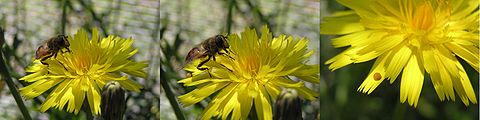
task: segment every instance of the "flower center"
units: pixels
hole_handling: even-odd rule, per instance
[[[448,10],[443,11],[442,9],[436,9],[438,10],[442,10],[441,12],[438,11],[436,12],[441,14],[435,14],[435,12],[431,2],[427,1],[416,5],[411,4],[406,7],[413,9],[412,15],[407,15],[407,21],[406,23],[408,27],[406,27],[405,32],[410,35],[406,38],[409,40],[410,45],[417,46],[417,47],[422,44],[439,44],[447,42],[451,39],[446,39],[446,34],[444,31],[449,28],[441,25],[445,24],[448,19]],[[440,2],[437,7],[448,9],[448,6],[444,6]],[[444,19],[437,19],[439,18],[446,18]],[[414,7],[408,7],[410,6],[416,6]],[[445,11],[445,15],[443,14]]]
[[[257,74],[259,67],[260,64],[257,57],[252,55],[248,56],[246,56],[244,60],[245,60],[244,69],[247,72],[253,77]]]
[[[435,17],[433,13],[433,9],[430,3],[424,3],[416,7],[413,17],[410,24],[414,29],[419,30],[419,32],[425,33],[429,31],[433,28],[435,20],[434,22],[434,19]]]
[[[75,59],[75,62],[72,63],[75,65],[71,66],[75,68],[74,69],[78,75],[87,75],[87,74],[91,68],[90,63],[91,65],[90,60],[89,62],[91,56],[87,55],[78,55],[77,58],[72,58],[70,59]]]

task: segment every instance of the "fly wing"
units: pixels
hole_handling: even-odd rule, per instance
[[[185,58],[184,65],[183,63],[182,67],[177,69],[179,71],[183,71],[182,69],[188,64],[190,64],[193,60],[202,58],[206,57],[206,54],[204,49],[200,46],[201,47],[195,47],[190,50]],[[185,71],[186,72],[185,74],[186,76],[184,77],[191,77],[191,72]]]
[[[185,60],[185,64],[187,64],[191,62],[196,59],[205,57],[206,55],[205,50],[202,49],[198,47],[194,47],[196,48],[192,48],[187,55]]]
[[[49,49],[47,45],[48,44],[45,44],[41,46],[37,48],[37,49],[36,53],[35,58],[38,59],[49,54],[50,54]]]

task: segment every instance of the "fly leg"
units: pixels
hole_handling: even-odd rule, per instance
[[[201,68],[202,64],[203,65],[210,60],[212,56],[209,55],[207,59],[201,62],[197,67],[197,69],[202,70],[207,70],[207,71],[209,74],[210,77],[212,77],[209,71],[208,70],[208,68],[204,67],[206,68]],[[212,58],[215,60],[215,57]]]
[[[228,57],[233,60],[236,60],[234,58],[227,54],[229,54],[229,53],[227,49],[223,49],[225,52],[226,53],[218,52],[219,55],[224,55]]]
[[[65,67],[64,63],[58,60],[57,61],[58,63],[62,65],[63,68],[67,71],[69,70]],[[56,58],[55,57],[55,59],[56,59]]]
[[[44,61],[53,56],[53,54],[49,54],[51,55],[48,55],[42,58],[40,61],[43,65],[47,65],[47,69],[49,66],[49,64]],[[49,74],[48,68],[47,70],[47,74]]]
[[[55,59],[57,57],[57,53],[59,52],[54,52],[53,55]]]
[[[233,72],[233,71],[224,65],[220,63],[219,64],[231,72]],[[224,53],[220,53],[219,51],[219,55],[225,55],[231,58],[232,60],[233,58],[228,55]],[[215,58],[213,55],[214,60],[215,62]]]
[[[49,55],[48,55],[42,58],[40,61],[43,65],[48,65],[46,66],[50,65],[44,61],[46,60],[54,55],[55,54],[51,54]]]
[[[60,50],[62,53],[71,52],[71,50],[67,47],[65,47],[66,51]]]
[[[224,51],[227,53],[218,52],[219,55],[224,55],[228,57],[233,60],[236,60],[227,54],[229,54],[227,50],[228,49],[224,49]],[[231,72],[233,72],[233,71],[224,65],[219,63],[220,65],[224,67]],[[214,58],[214,60],[215,60],[215,59]]]
[[[228,57],[233,60],[236,60],[234,58],[229,55],[228,54],[219,52],[219,55],[224,55]]]
[[[233,72],[233,71],[224,65],[219,63],[219,64],[231,72]]]
[[[69,48],[68,47],[64,47],[68,50],[65,52],[71,52]]]

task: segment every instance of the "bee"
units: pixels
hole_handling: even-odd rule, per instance
[[[49,64],[45,62],[45,60],[52,57],[53,56],[56,58],[58,52],[61,51],[63,54],[63,50],[62,52],[61,49],[66,48],[68,53],[71,50],[68,48],[70,45],[66,35],[58,35],[58,36],[51,38],[45,41],[44,44],[37,48],[35,59],[41,59],[41,63],[45,65],[47,65]]]
[[[203,61],[198,64],[197,69],[202,70],[206,70],[209,68],[201,67],[207,62],[212,59],[216,61],[215,55],[218,53],[220,55],[225,55],[230,53],[228,51],[229,45],[226,37],[222,35],[216,35],[216,36],[209,38],[208,39],[204,41],[196,47],[192,48],[187,55],[185,59],[185,63],[187,64],[196,59],[198,59],[208,57],[207,59]],[[229,57],[233,60],[233,58],[227,55]],[[228,70],[233,71],[231,70],[227,68]],[[226,52],[222,52],[222,50],[224,51]]]

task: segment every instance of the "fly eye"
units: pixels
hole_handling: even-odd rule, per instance
[[[223,46],[224,44],[223,40],[224,41],[221,37],[216,36],[218,37],[214,38],[217,39],[215,41],[217,45],[219,45]]]
[[[57,38],[57,42],[61,44],[64,44],[65,42],[66,41],[62,38]]]
[[[60,39],[66,39],[66,36],[64,35],[58,35],[57,38]]]

